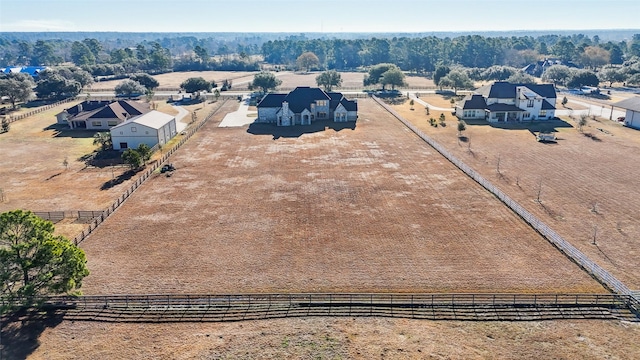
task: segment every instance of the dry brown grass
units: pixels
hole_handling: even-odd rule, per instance
[[[19,208],[37,211],[76,210],[99,210],[104,208],[120,195],[127,186],[126,182],[107,190],[100,190],[101,186],[107,181],[123,172],[124,168],[115,169],[113,175],[111,169],[86,169],[82,157],[93,152],[97,148],[92,143],[93,131],[75,131],[65,130],[65,125],[56,125],[55,115],[64,109],[74,105],[74,103],[68,103],[21,120],[12,123],[10,132],[0,135],[0,187],[5,192],[6,201],[0,204],[0,212]],[[69,163],[67,170],[62,163],[66,157]]]
[[[374,318],[305,318],[226,323],[124,324],[65,321],[53,328],[46,328],[38,339],[30,342],[35,348],[29,359],[94,359],[98,358],[121,359],[268,359],[278,358],[301,359],[533,359],[595,360],[600,359],[634,359],[640,357],[640,347],[635,339],[640,338],[640,325],[630,323],[587,320],[524,322],[482,322],[436,321]],[[24,346],[21,350],[28,355],[30,347]]]
[[[154,176],[83,244],[92,274],[85,281],[84,291],[88,294],[117,293],[340,292],[366,291],[465,292],[603,292],[603,288],[558,252],[492,196],[473,182],[370,100],[360,101],[360,118],[354,130],[326,130],[295,137],[249,134],[246,128],[219,128],[211,121],[170,160],[178,169],[172,177]]]
[[[127,171],[126,167],[86,168],[82,158],[97,149],[93,144],[93,131],[73,131],[62,125],[57,125],[55,115],[64,109],[73,106],[78,102],[62,105],[18,121],[11,124],[11,129],[8,133],[0,134],[0,188],[4,193],[5,201],[0,203],[0,212],[18,209],[24,209],[34,211],[60,211],[83,210],[99,211],[105,209],[130,186],[131,180],[126,180],[120,184],[107,189],[101,189],[105,183]],[[67,219],[56,224],[56,233],[72,238],[88,226]],[[158,110],[171,114],[176,114],[177,110],[160,101]],[[66,157],[68,164],[68,169],[63,164]]]
[[[208,81],[214,81],[220,85],[226,79],[232,80],[232,83],[248,81],[252,81],[253,75],[257,72],[249,72],[213,71],[194,71],[190,72],[174,72],[152,76],[160,83],[159,88],[178,88],[182,82],[191,77],[202,77]],[[121,82],[124,81],[121,79],[119,80],[112,80],[93,83],[89,88],[88,91],[93,91],[105,89],[112,89]]]
[[[237,87],[246,88],[246,84],[252,81],[254,75],[258,72],[237,72],[205,71],[199,72],[195,71],[193,72],[175,72],[157,75],[152,76],[160,83],[159,88],[178,88],[181,83],[188,78],[193,77],[202,77],[206,80],[210,81],[215,80],[219,85],[225,79],[232,79],[232,84]],[[302,73],[286,72],[274,73],[282,82],[281,88],[293,88],[297,86],[317,86],[315,79],[321,72]],[[363,87],[363,80],[366,73],[362,72],[341,72],[342,82],[342,87],[347,89]],[[406,81],[409,87],[424,87],[431,88],[435,87],[433,81],[421,76],[407,76]],[[123,80],[111,80],[109,81],[99,82],[92,84],[88,91],[98,91],[106,89],[112,89]]]
[[[179,167],[172,177],[155,176],[83,244],[90,260],[91,276],[86,279],[86,293],[166,291],[170,292],[367,290],[474,291],[604,291],[600,286],[573,265],[508,210],[368,100],[360,102],[361,115],[355,130],[324,131],[295,138],[250,135],[245,128],[215,128],[222,112],[170,159]],[[628,359],[640,357],[638,324],[612,321],[470,322],[367,318],[307,318],[228,323],[129,324],[66,321],[34,324],[32,328],[18,322],[4,325],[3,340],[12,329],[23,327],[19,341],[8,346],[18,358],[47,359],[85,359],[264,358],[413,358]],[[397,108],[450,147],[454,125],[436,129],[425,124],[423,111],[409,111],[408,102]],[[502,131],[489,139],[512,136],[529,149],[543,146],[526,142],[521,130]],[[476,148],[476,139],[488,128],[470,126],[468,132],[483,164],[490,167],[487,156]],[[506,179],[512,179],[512,169],[505,167]],[[463,150],[458,154],[467,161]]]
[[[640,139],[636,130],[625,128],[604,118],[589,122],[584,131],[588,136],[580,133],[575,127],[575,121],[568,119],[555,123],[559,143],[546,145],[536,142],[531,132],[523,126],[514,126],[507,129],[483,125],[468,125],[464,135],[470,139],[470,144],[458,142],[455,122],[446,128],[429,126],[426,114],[410,110],[406,103],[395,108],[425,132],[483,175],[541,219],[589,257],[632,288],[640,288],[640,240],[640,214],[638,210],[640,195],[636,188],[637,180],[640,176],[640,169],[634,165],[634,154],[640,153]],[[537,190],[542,180],[541,205],[536,204]],[[497,173],[497,159],[500,158],[500,174]],[[593,242],[594,228],[597,247]]]

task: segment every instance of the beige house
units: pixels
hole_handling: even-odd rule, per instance
[[[57,123],[68,125],[71,129],[94,130],[100,130],[105,131],[112,127],[117,125],[132,117],[141,115],[150,111],[148,104],[127,100],[117,100],[105,101],[87,100],[73,107],[66,109],[56,115]]]

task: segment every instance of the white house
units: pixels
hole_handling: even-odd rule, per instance
[[[314,120],[332,120],[336,122],[356,121],[357,117],[357,102],[354,100],[348,100],[341,93],[335,92],[326,92],[319,88],[302,87],[298,87],[287,94],[268,94],[257,104],[258,116],[255,123],[273,123],[279,126],[310,125]]]
[[[163,145],[177,134],[176,121],[175,117],[155,110],[153,110],[145,114],[134,117],[110,129],[110,131],[114,150],[124,150],[128,148],[136,148],[143,143],[151,147],[158,144]]]
[[[629,98],[613,104],[613,106],[625,109],[626,111],[624,122],[624,125],[636,129],[640,129],[640,96],[635,96],[630,98]]]
[[[556,92],[553,84],[516,84],[505,82],[497,82],[477,89],[474,94],[469,95],[456,105],[456,116],[461,119],[485,119],[490,122],[500,122],[549,120],[555,117]]]

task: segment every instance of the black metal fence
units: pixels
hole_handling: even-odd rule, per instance
[[[532,320],[576,318],[613,319],[625,319],[638,322],[637,302],[632,296],[613,294],[419,294],[385,293],[300,293],[292,294],[183,295],[130,295],[63,297],[52,297],[44,300],[43,308],[65,310],[69,319],[103,321],[171,322],[176,321],[231,321],[291,317],[322,316],[370,316],[446,320]]]
[[[40,218],[54,222],[58,222],[64,219],[75,219],[83,221],[94,219],[102,214],[102,211],[91,211],[75,210],[73,211],[34,211],[33,213]]]

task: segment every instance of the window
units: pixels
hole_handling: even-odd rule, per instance
[[[150,133],[147,131],[145,131],[145,134],[148,135]]]
[[[92,121],[92,126],[95,127],[100,127],[102,126],[102,122],[100,121]]]
[[[533,99],[529,99],[527,103],[527,107],[533,107],[534,105],[534,101]]]
[[[131,132],[137,132],[137,128],[135,127],[131,127]]]
[[[541,110],[539,114],[539,117],[545,117],[547,116],[546,111],[547,110]]]
[[[528,119],[530,117],[530,113],[529,112],[525,112],[524,114],[523,112],[523,118]]]
[[[126,142],[121,142],[120,144],[120,148],[123,149],[127,149],[128,147],[128,143]]]
[[[318,114],[318,118],[321,119],[325,118],[327,117],[327,113],[325,112],[319,112]]]
[[[317,100],[316,102],[317,106],[319,106],[326,107],[328,102],[327,100]]]
[[[120,131],[120,135],[123,135],[123,131]]]
[[[111,127],[112,126],[116,126],[118,124],[117,120],[108,120],[107,123],[107,125]]]

